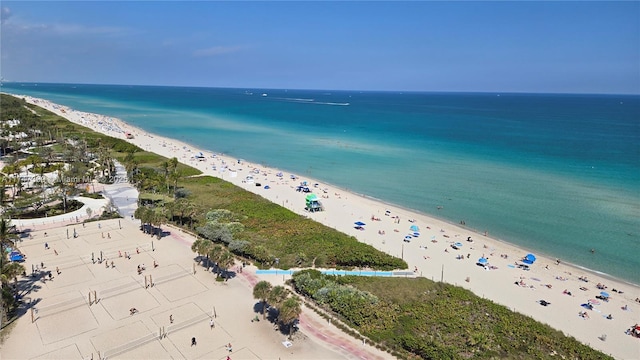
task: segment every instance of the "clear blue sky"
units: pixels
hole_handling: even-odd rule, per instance
[[[267,2],[217,2],[113,1],[65,2],[55,1],[33,2],[2,1],[1,50],[0,71],[5,80],[14,81],[113,84],[171,85],[218,87],[379,90],[523,92],[598,93],[640,93],[640,2]]]

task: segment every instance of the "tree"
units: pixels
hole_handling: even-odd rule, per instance
[[[5,193],[7,180],[4,176],[0,175],[0,208],[3,208],[5,200],[6,195]]]
[[[212,221],[213,222],[208,222],[205,226],[196,228],[197,230],[202,236],[214,241],[219,242],[230,243],[233,239],[232,233],[226,225]]]
[[[210,241],[211,240],[198,238],[199,239],[195,240],[191,247],[192,251],[196,253],[197,253],[200,258],[200,261],[204,262],[203,261],[202,255],[207,255],[207,260],[210,251],[214,244]]]
[[[161,226],[167,222],[167,210],[163,207],[154,212],[154,218],[153,216],[154,224],[157,225],[157,238],[161,240],[162,234],[162,230]]]
[[[10,221],[4,218],[0,218],[0,249],[1,253],[0,260],[0,269],[4,265],[5,257],[6,253],[5,248],[13,245],[15,240],[18,237],[10,232],[12,227]]]
[[[235,260],[235,258],[232,253],[225,248],[224,247],[224,251],[223,251],[218,255],[217,259],[218,269],[220,273],[225,274],[225,280],[228,280],[227,273],[227,269],[234,264]]]
[[[4,318],[12,305],[14,301],[13,291],[11,289],[8,285],[11,279],[17,279],[17,275],[23,272],[24,268],[19,263],[9,263],[7,253],[5,250],[8,246],[12,246],[17,236],[10,231],[12,227],[9,220],[2,218],[0,221],[0,281],[2,293],[1,299],[3,312],[1,317]]]
[[[152,218],[153,214],[153,210],[146,206],[140,206],[135,210],[134,215],[135,218],[140,220],[141,222],[141,226],[144,233],[148,232],[147,231],[147,223],[149,228],[150,227],[151,227]],[[152,234],[153,235],[153,231],[150,231]]]
[[[169,193],[169,185],[170,187],[169,179],[169,166],[170,166],[168,161],[164,161],[161,165],[163,172],[164,180],[166,187],[167,193]]]
[[[253,291],[253,297],[258,300],[262,303],[262,311],[263,319],[266,319],[266,311],[267,299],[272,289],[272,284],[267,281],[260,281],[254,286]]]
[[[291,339],[292,331],[294,329],[294,325],[296,321],[299,317],[302,311],[300,299],[295,296],[288,298],[282,302],[282,304],[279,309],[279,320],[283,325],[288,326],[289,330],[289,339]]]
[[[280,307],[286,299],[288,297],[289,293],[287,289],[285,287],[281,286],[276,286],[275,285],[269,294],[267,299],[269,304],[274,307],[278,309],[280,309]]]
[[[212,242],[212,246],[209,249],[208,253],[207,254],[207,258],[214,262],[214,263],[218,263],[219,261],[223,256],[223,254],[226,250],[222,245],[218,244],[213,244]],[[216,271],[216,279],[219,275],[219,271]]]
[[[53,156],[54,154],[53,149],[49,146],[44,146],[39,149],[39,155],[45,162],[45,167],[48,167],[53,160]]]

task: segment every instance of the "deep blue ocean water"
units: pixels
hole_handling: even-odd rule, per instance
[[[2,91],[39,97],[83,111],[113,116],[151,132],[187,142],[201,148],[281,169],[302,176],[309,176],[347,189],[456,223],[464,219],[466,226],[537,252],[638,284],[640,277],[640,96],[630,95],[501,94],[475,93],[422,93],[208,88],[4,83]]]

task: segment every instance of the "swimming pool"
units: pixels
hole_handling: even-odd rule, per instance
[[[382,277],[403,276],[414,275],[413,273],[400,271],[399,272],[385,271],[358,271],[336,270],[320,270],[320,272],[326,275],[334,275],[343,276],[347,275],[358,276],[378,276]],[[291,270],[271,269],[266,270],[256,270],[256,275],[291,275],[295,272],[300,270]]]

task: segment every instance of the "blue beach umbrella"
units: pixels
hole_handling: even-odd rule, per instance
[[[485,265],[489,262],[488,261],[486,258],[482,257],[479,259],[478,259],[477,263],[480,265]]]
[[[419,231],[419,227],[416,225],[412,225],[411,227],[410,225],[410,230],[415,232]]]
[[[415,237],[417,237],[421,234],[418,232],[414,232],[413,235]]]
[[[527,264],[533,264],[536,260],[536,258],[534,254],[529,253],[523,258],[522,262],[526,263]]]
[[[604,291],[600,292],[600,295],[606,298],[609,298],[610,296],[611,295],[607,292]]]
[[[454,248],[458,249],[462,247],[463,245],[462,243],[458,242],[457,242],[453,244]]]
[[[360,221],[356,221],[358,222],[353,223],[358,226],[362,226],[366,225],[366,224]]]

